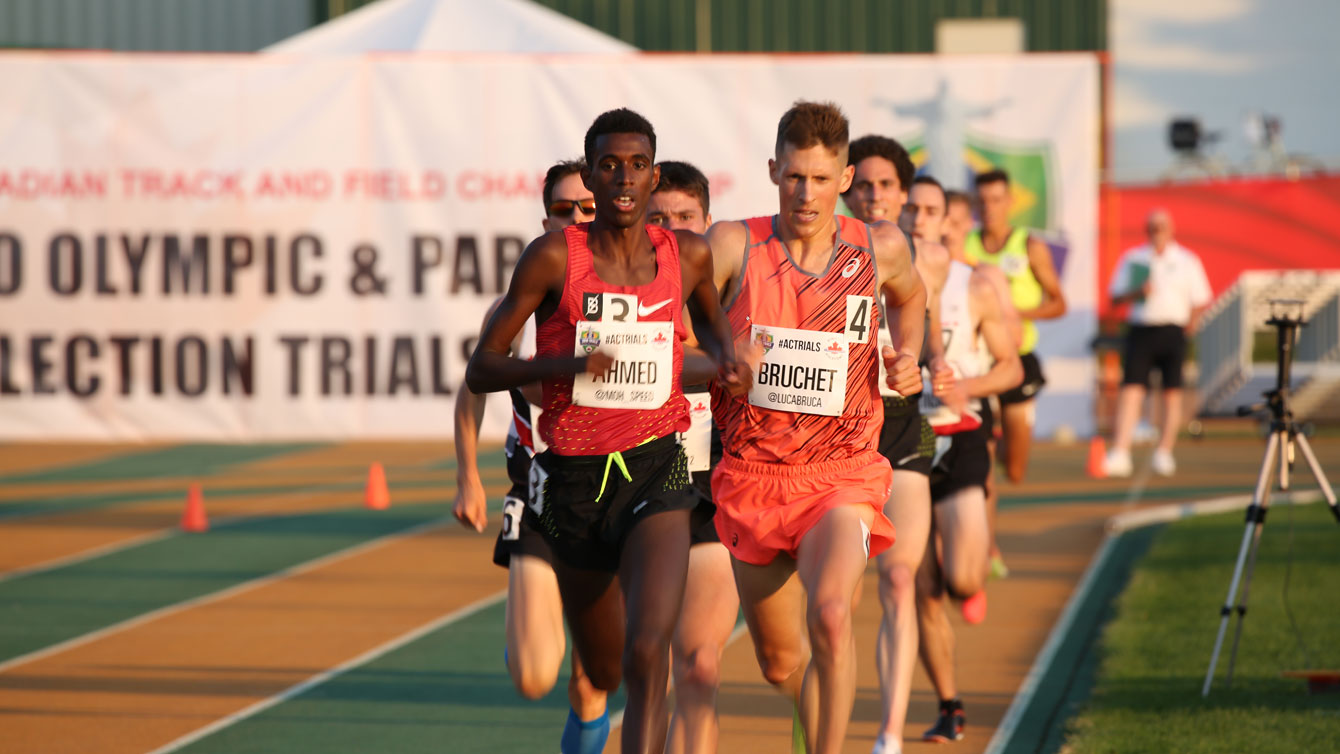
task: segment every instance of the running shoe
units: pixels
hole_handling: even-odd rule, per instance
[[[1153,454],[1151,460],[1151,466],[1153,471],[1160,476],[1167,477],[1173,476],[1176,471],[1176,464],[1173,456],[1170,451],[1160,450],[1156,450]]]
[[[961,612],[964,620],[969,624],[974,625],[979,624],[984,621],[987,613],[987,599],[984,588],[975,594],[964,600],[961,605]]]
[[[961,701],[956,698],[952,700],[940,702],[939,715],[934,725],[923,734],[923,740],[928,742],[947,743],[964,739],[965,717]]]

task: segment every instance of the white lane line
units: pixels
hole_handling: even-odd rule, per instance
[[[277,694],[253,704],[154,750],[149,754],[164,754],[175,751],[221,730],[251,717],[297,696],[350,670],[375,660],[446,626],[468,617],[502,601],[506,596],[505,589],[445,615],[365,652],[335,667],[321,672]]]
[[[1008,744],[1028,707],[1042,679],[1070,629],[1082,604],[1100,572],[1104,569],[1118,535],[1109,533],[1104,536],[1100,549],[1090,563],[1047,638],[986,748],[984,754],[999,754]]]
[[[365,552],[396,539],[411,537],[433,528],[446,526],[451,519],[442,517],[372,539],[249,581],[157,609],[64,641],[0,662],[0,673],[22,664],[34,661],[87,644],[114,633],[134,628],[194,607],[218,601],[259,588],[283,579],[298,575]]]

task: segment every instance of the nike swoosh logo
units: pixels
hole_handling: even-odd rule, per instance
[[[650,500],[645,500],[640,503],[633,508],[632,514],[635,515],[643,508],[649,504]]]
[[[638,310],[639,317],[645,317],[655,312],[670,303],[674,299],[668,298],[650,306],[644,306],[639,303]]]

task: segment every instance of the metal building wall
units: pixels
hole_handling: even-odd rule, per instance
[[[672,51],[708,50],[717,51],[919,53],[934,52],[935,22],[943,18],[1021,18],[1025,25],[1028,51],[1106,50],[1107,0],[534,0],[645,50]]]
[[[318,0],[133,0],[0,0],[0,47],[96,49],[135,51],[254,51],[311,27],[317,21]]]

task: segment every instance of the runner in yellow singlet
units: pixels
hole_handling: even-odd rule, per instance
[[[1039,338],[1035,321],[1061,317],[1066,312],[1066,304],[1049,249],[1040,238],[1030,235],[1027,229],[1012,227],[1009,219],[1013,203],[1008,175],[1001,169],[979,174],[975,181],[981,213],[981,228],[967,235],[964,251],[970,263],[998,265],[1009,280],[1011,296],[1019,315],[1024,321],[1019,351],[1025,374],[1023,383],[1019,387],[998,396],[1002,409],[1003,443],[1002,449],[1008,478],[1015,483],[1022,481],[1026,472],[1035,414],[1035,398],[1045,381],[1035,350]]]

